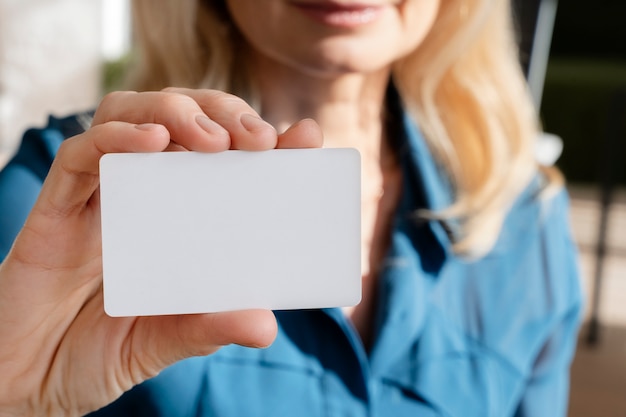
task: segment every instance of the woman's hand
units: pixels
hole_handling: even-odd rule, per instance
[[[259,150],[321,146],[322,138],[318,125],[308,120],[301,121],[280,135],[239,98],[220,92],[203,90],[167,89],[161,92],[141,93],[114,93],[104,98],[95,115],[92,127],[84,133],[66,141],[61,147],[30,216],[0,270],[0,415],[80,415],[109,403],[136,384],[155,375],[167,366],[186,357],[210,354],[223,345],[233,343],[257,347],[269,346],[276,334],[276,322],[271,312],[262,310],[194,315],[129,318],[110,318],[103,310],[98,161],[103,154],[111,152],[158,152],[168,150],[187,150],[217,152],[229,149]]]

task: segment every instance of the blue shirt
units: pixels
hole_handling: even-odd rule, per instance
[[[570,364],[574,351],[581,309],[576,250],[569,232],[568,202],[565,190],[548,200],[536,197],[541,187],[539,174],[519,197],[508,214],[494,249],[478,261],[465,261],[451,253],[447,227],[440,222],[417,220],[413,212],[418,208],[440,209],[451,201],[451,193],[444,174],[435,163],[419,131],[407,118],[401,127],[400,156],[404,174],[404,189],[393,225],[391,246],[380,274],[374,344],[367,352],[353,327],[339,309],[288,311],[276,311],[280,331],[272,347],[260,350],[229,345],[211,356],[186,359],[134,388],[112,404],[96,412],[92,416],[249,416],[346,417],[350,416],[551,417],[566,416]],[[53,157],[63,139],[77,130],[76,118],[51,119],[47,128],[28,131],[16,156],[0,174],[0,259],[4,256],[33,203]]]

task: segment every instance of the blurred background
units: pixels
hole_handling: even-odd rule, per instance
[[[129,9],[127,0],[0,0],[0,155],[6,159],[15,149],[25,128],[44,125],[49,114],[60,116],[92,108],[98,101],[103,91],[106,70],[128,52],[130,38],[129,23]]]
[[[545,130],[561,137],[564,145],[562,154],[557,164],[566,175],[572,197],[572,222],[575,238],[580,249],[583,283],[587,296],[586,314],[572,371],[572,388],[570,406],[570,417],[603,416],[626,416],[626,195],[625,191],[626,139],[626,18],[626,3],[622,0],[597,0],[591,3],[583,0],[560,0],[555,16],[553,33],[540,109]]]
[[[512,0],[518,21],[522,63],[541,114],[546,136],[548,159],[562,151],[556,163],[566,175],[572,200],[571,220],[575,239],[580,249],[583,284],[587,298],[585,318],[572,371],[570,417],[626,416],[626,174],[626,23],[626,0],[596,0],[592,3],[581,0]],[[93,108],[104,92],[118,86],[130,49],[129,0],[0,0],[0,166],[11,156],[19,142],[22,133],[27,127],[44,125],[49,114],[60,116]]]

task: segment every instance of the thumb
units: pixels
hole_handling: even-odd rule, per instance
[[[138,320],[145,320],[136,328],[136,332],[144,333],[135,336],[139,336],[134,344],[138,351],[134,352],[138,361],[150,361],[141,364],[143,369],[156,373],[175,362],[189,357],[207,355],[213,353],[224,345],[235,344],[251,347],[261,348],[269,346],[275,339],[277,332],[277,325],[276,320],[272,312],[268,310],[247,310],[239,311],[205,314],[172,316],[145,317]]]
[[[323,135],[320,126],[313,119],[304,119],[295,123],[286,130],[286,131],[279,135],[278,139],[277,148],[287,149],[308,148],[320,148],[323,144]]]

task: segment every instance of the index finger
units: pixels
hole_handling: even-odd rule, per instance
[[[160,125],[152,124],[135,125],[123,122],[109,122],[91,128],[84,133],[64,141],[59,150],[42,188],[38,201],[35,206],[39,210],[64,215],[70,214],[77,209],[81,209],[94,193],[99,184],[99,161],[101,156],[107,153],[122,152],[160,152],[168,146],[170,139],[169,131]]]
[[[102,100],[94,116],[93,126],[112,121],[121,121],[135,124],[154,123],[165,126],[170,133],[171,140],[189,150],[208,152],[224,151],[230,148],[230,138],[229,133],[226,129],[206,115],[202,108],[190,96],[173,92],[114,92],[106,95]]]

